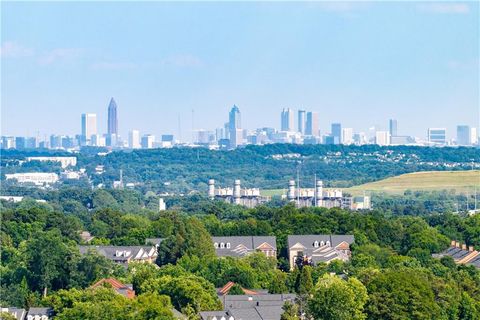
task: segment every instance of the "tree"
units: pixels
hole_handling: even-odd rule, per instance
[[[288,301],[282,306],[283,312],[280,319],[281,320],[299,320],[300,318],[299,312],[300,313],[298,305],[289,301]]]
[[[369,302],[366,307],[370,319],[434,319],[439,317],[440,310],[435,300],[435,295],[429,279],[420,269],[407,269],[405,268],[398,270],[387,269],[374,275],[367,284],[367,288],[369,293]]]
[[[459,319],[466,320],[479,320],[480,318],[480,303],[475,303],[474,299],[473,299],[465,292],[463,292],[462,295],[460,303],[459,314]]]
[[[271,294],[278,294],[287,293],[288,289],[286,285],[287,278],[287,274],[279,270],[275,270],[271,275],[271,280],[268,287],[268,292]]]
[[[296,291],[299,295],[303,295],[311,293],[311,292],[313,288],[313,284],[311,272],[311,267],[309,266],[304,266],[300,271],[298,275],[296,285],[295,287]]]
[[[346,320],[350,319],[361,320],[366,319],[366,314],[363,312],[364,306],[368,299],[367,291],[365,287],[361,282],[354,278],[350,278],[346,281],[336,276],[325,274],[318,282],[316,286],[312,297],[308,302],[308,312],[315,320],[327,319]]]

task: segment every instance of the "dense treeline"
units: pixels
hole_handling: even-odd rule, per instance
[[[112,152],[107,155],[98,155],[86,149],[78,154],[78,168],[85,168],[94,186],[101,184],[110,187],[113,181],[119,179],[119,170],[123,170],[124,182],[138,183],[143,192],[150,190],[165,192],[188,192],[194,190],[206,191],[208,179],[212,178],[225,185],[232,185],[234,179],[241,179],[244,186],[257,187],[264,189],[274,189],[285,188],[290,178],[295,177],[299,168],[301,181],[313,181],[314,175],[326,182],[326,186],[346,187],[382,179],[388,177],[405,173],[430,170],[464,170],[471,169],[471,162],[480,163],[480,150],[475,148],[439,148],[406,146],[384,147],[373,145],[358,146],[273,144],[264,146],[252,146],[230,151],[214,151],[202,148],[185,148],[121,151]],[[1,162],[4,173],[33,170],[37,171],[46,164],[25,163],[18,166],[18,160],[30,155],[44,155],[46,152],[30,151],[4,151]],[[105,165],[105,172],[100,175],[94,173],[96,165]]]
[[[195,320],[199,311],[222,309],[214,289],[230,281],[237,282],[236,292],[240,293],[239,287],[267,290],[272,293],[296,292],[298,298],[295,304],[286,305],[283,319],[299,319],[299,314],[304,312],[317,319],[477,319],[480,314],[480,271],[472,267],[455,265],[451,258],[433,259],[431,254],[445,249],[453,238],[480,247],[480,216],[464,217],[457,215],[393,216],[380,211],[357,213],[336,209],[297,209],[291,206],[246,209],[216,202],[198,201],[187,212],[179,211],[158,212],[135,206],[126,209],[121,206],[108,207],[112,198],[119,203],[120,196],[108,193],[89,209],[82,205],[81,210],[63,211],[63,206],[36,203],[28,199],[16,204],[2,204],[1,249],[1,265],[0,304],[20,306],[45,305],[52,306],[60,319],[140,319],[160,317],[172,319],[172,306]],[[293,272],[287,271],[286,237],[290,234],[313,234],[317,233],[354,234],[356,238],[350,263],[334,262],[313,267],[299,263]],[[80,256],[77,247],[80,230],[89,230],[95,238],[92,243],[130,245],[143,244],[146,238],[155,237],[165,238],[159,249],[157,265],[131,265],[127,271],[94,254]],[[278,260],[256,254],[240,259],[215,257],[210,235],[276,235],[279,254]],[[112,293],[110,289],[93,290],[87,288],[98,279],[112,276],[133,285],[139,297],[131,301]],[[65,196],[80,203],[89,197],[86,191],[85,198],[73,192]],[[125,203],[135,203],[134,196],[130,194]]]

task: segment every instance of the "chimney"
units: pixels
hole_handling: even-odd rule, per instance
[[[455,246],[456,241],[455,240],[451,240],[451,242],[450,246],[453,247]]]
[[[462,250],[467,250],[467,248],[466,244],[462,244]]]
[[[474,246],[469,246],[468,250],[471,252],[475,251],[474,250]]]
[[[456,247],[459,248],[460,248],[460,242],[456,241],[455,244]]]

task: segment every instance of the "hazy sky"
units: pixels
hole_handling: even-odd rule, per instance
[[[386,128],[389,117],[398,118],[399,133],[425,136],[427,127],[447,127],[452,138],[457,124],[479,125],[479,6],[477,2],[412,2],[368,3],[328,2],[316,3],[248,2],[240,3],[82,2],[15,3],[2,1],[1,6],[1,74],[2,134],[27,135],[58,133],[71,134],[80,132],[80,113],[97,112],[100,132],[106,132],[108,102],[112,96],[117,100],[120,132],[124,137],[131,128],[154,134],[171,133],[178,135],[180,118],[183,139],[191,137],[193,109],[195,129],[214,129],[223,125],[233,104],[238,105],[242,113],[242,126],[248,129],[265,126],[279,127],[281,108],[304,109],[319,112],[321,132],[329,132],[329,123],[338,121],[361,132],[374,125]]]

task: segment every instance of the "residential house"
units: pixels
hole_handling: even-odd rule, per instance
[[[53,317],[53,311],[51,308],[37,307],[31,307],[28,311],[27,316],[24,320],[45,320],[52,319]]]
[[[227,237],[212,237],[212,240],[217,256],[221,257],[225,257],[229,256],[234,257],[242,257],[255,252],[262,252],[268,257],[276,257],[277,248],[276,247],[276,238],[272,236],[229,236]]]
[[[261,293],[254,295],[225,295],[220,298],[225,309],[221,311],[216,311],[200,312],[200,316],[202,320],[280,320],[285,302],[289,301],[293,302],[296,298],[296,294],[276,294]]]
[[[116,279],[112,278],[105,278],[107,279],[102,279],[97,282],[90,287],[91,288],[96,288],[105,286],[107,287],[111,287],[118,293],[130,299],[135,297],[135,292],[133,288],[132,284],[130,284],[126,285]]]
[[[101,255],[114,262],[125,266],[131,262],[135,262],[154,263],[157,257],[157,248],[154,246],[79,246],[80,253],[85,254],[89,252],[96,252]]]
[[[0,312],[5,313],[7,313],[13,316],[15,319],[20,320],[24,320],[25,317],[27,313],[25,309],[21,308],[11,307],[0,307]]]
[[[354,235],[290,235],[288,238],[288,251],[290,267],[293,271],[298,257],[304,258],[305,263],[314,265],[320,263],[329,263],[334,260],[348,261],[351,255],[350,246],[354,241]]]

